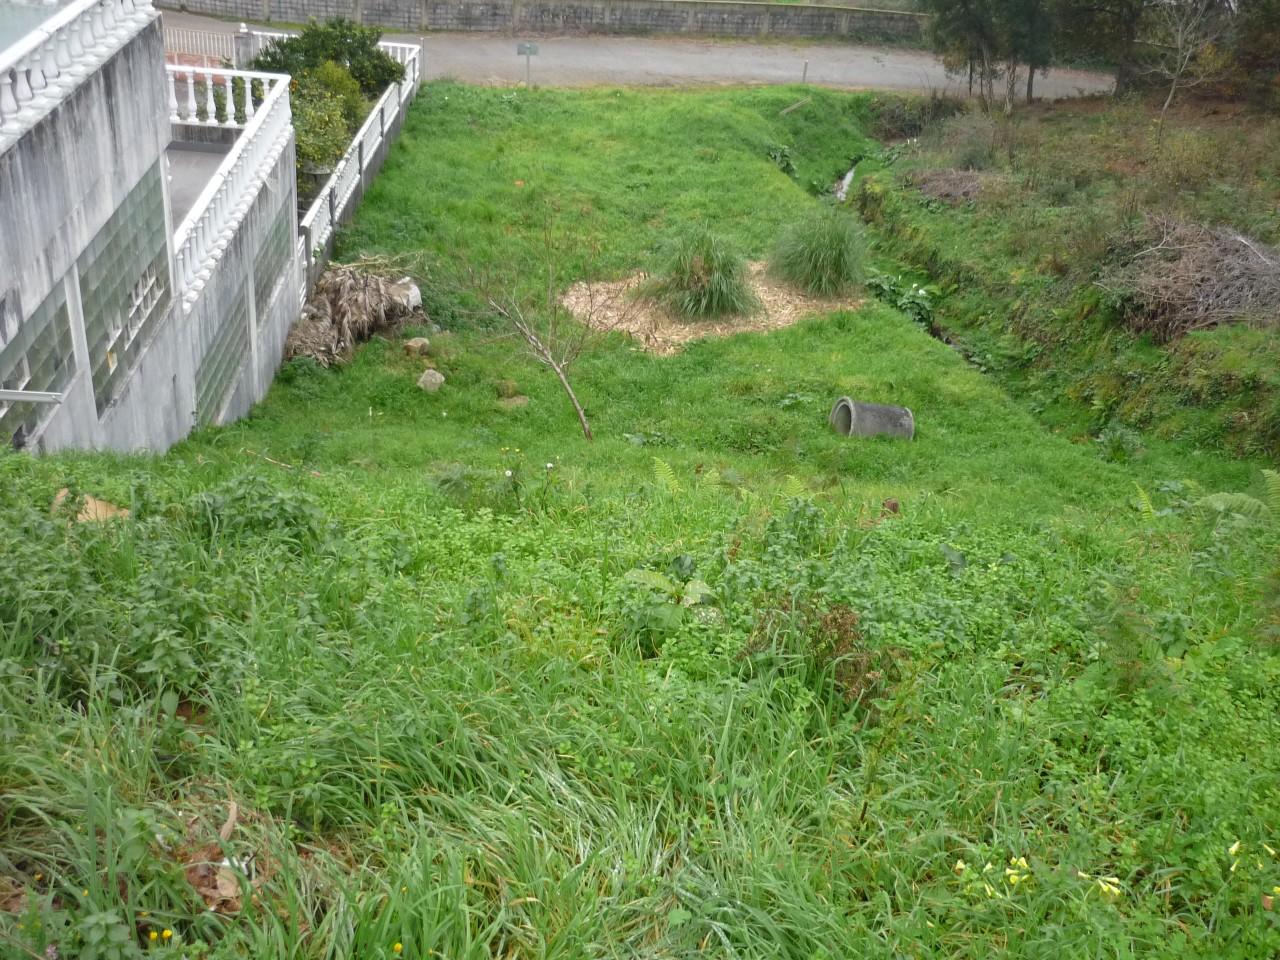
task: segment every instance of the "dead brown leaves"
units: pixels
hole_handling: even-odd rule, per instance
[[[1231,322],[1252,321],[1274,324],[1280,315],[1280,253],[1227,227],[1209,227],[1164,217],[1152,217],[1146,222],[1150,245],[1136,254],[1113,284],[1122,292],[1132,291],[1133,306],[1127,313],[1128,325],[1137,332],[1150,333],[1161,341],[1168,341],[1189,332]]]
[[[88,494],[78,500],[79,508],[75,517],[75,522],[98,522],[127,517],[131,514],[129,510]],[[69,489],[64,487],[57,492],[51,505],[50,512],[56,514],[63,509],[71,495]]]
[[[969,170],[950,169],[929,171],[914,175],[911,182],[922,195],[954,206],[975,201],[984,187],[984,178],[980,173]]]
[[[317,282],[301,318],[289,332],[285,350],[286,359],[306,356],[325,367],[350,360],[356,346],[379,333],[394,331],[413,312],[405,303],[405,290],[391,277],[401,275],[403,265],[398,261],[367,258],[351,264],[335,264],[328,267]]]
[[[239,806],[233,801],[229,804],[227,816],[218,832],[218,840],[187,848],[182,858],[185,877],[204,902],[208,910],[222,915],[235,915],[242,911],[246,894],[256,900],[260,888],[267,878],[269,871],[263,858],[248,854],[233,856],[227,853],[240,816]],[[188,824],[189,835],[200,830],[198,819]]]

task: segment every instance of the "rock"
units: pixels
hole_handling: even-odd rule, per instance
[[[496,382],[495,386],[498,396],[505,399],[515,397],[519,395],[518,386],[514,380],[504,379]]]
[[[529,397],[522,395],[514,395],[516,396],[503,397],[498,400],[499,405],[505,409],[514,409],[526,406],[529,402]]]
[[[407,275],[391,286],[391,292],[395,299],[407,310],[412,311],[420,308],[422,304],[421,292],[417,285]]]
[[[416,337],[404,342],[403,347],[407,356],[424,356],[430,351],[430,342],[428,338],[424,337]]]
[[[445,376],[435,369],[426,369],[420,377],[417,382],[418,387],[424,391],[430,393],[436,393],[445,383]]]

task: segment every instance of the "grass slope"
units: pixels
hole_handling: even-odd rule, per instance
[[[396,343],[373,342],[341,371],[292,364],[249,420],[198,435],[163,458],[0,456],[0,731],[0,944],[12,951],[126,958],[146,951],[192,957],[1260,957],[1280,949],[1280,932],[1262,897],[1280,882],[1277,723],[1272,567],[1280,529],[1249,466],[1153,441],[1146,457],[1121,466],[1047,431],[991,382],[900,314],[874,306],[652,358],[616,337],[582,361],[577,380],[600,439],[588,446],[552,379],[483,327],[437,337],[446,388],[427,396]],[[769,144],[788,143],[802,169],[826,176],[852,150],[864,98],[823,94],[815,112],[778,116],[793,92],[511,94],[440,85],[430,88],[347,238],[347,250],[429,247],[475,264],[539,262],[545,204],[576,222],[564,241],[574,274],[598,238],[606,270],[629,272],[690,216],[763,251],[777,227],[815,202],[768,159]],[[921,427],[915,443],[847,442],[824,427],[829,400],[842,393],[910,404]],[[182,865],[256,855],[230,916],[207,911]],[[66,483],[133,507],[128,522],[66,525],[46,504]],[[1221,515],[1189,506],[1202,490],[1251,490]],[[499,409],[494,383],[512,377],[532,399],[522,410]],[[216,839],[232,797],[242,809],[228,842]],[[1151,511],[1134,509],[1135,482],[1151,495]]]
[[[1147,245],[1121,239],[1141,228],[1145,215],[1170,216],[1194,223],[1229,226],[1265,244],[1280,243],[1280,123],[1264,116],[1240,116],[1238,106],[1216,111],[1194,103],[1173,112],[1162,136],[1156,125],[1157,111],[1138,102],[1088,102],[1040,106],[1006,125],[969,115],[938,126],[905,151],[896,169],[917,179],[939,169],[974,168],[985,183],[975,202],[952,206],[925,198],[895,171],[876,174],[860,202],[884,240],[882,249],[945,288],[939,319],[977,361],[1041,409],[1046,421],[1069,432],[1095,432],[1115,420],[1238,455],[1276,457],[1280,451],[1280,345],[1273,317],[1197,331],[1166,344],[1130,332],[1122,319],[1126,284],[1113,276],[1127,248]]]

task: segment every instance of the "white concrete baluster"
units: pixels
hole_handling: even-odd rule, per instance
[[[9,70],[4,70],[0,75],[0,130],[8,125],[18,112],[18,105],[14,95],[11,74]]]
[[[206,118],[205,122],[210,125],[217,125],[216,108],[214,97],[214,81],[211,73],[206,70],[204,74],[205,82],[205,96]]]
[[[58,32],[54,39],[55,59],[60,72],[65,73],[70,69],[72,62],[70,51],[70,36],[69,31],[64,30]]]
[[[187,109],[185,120],[189,123],[196,123],[197,115],[197,109],[195,91],[195,75],[194,70],[188,69],[185,76],[187,87],[187,101],[186,105]]]
[[[246,77],[244,85],[244,105],[245,125],[247,126],[249,122],[254,116],[253,93],[252,89],[253,85],[252,79]]]
[[[225,95],[225,125],[231,127],[239,127],[236,116],[236,104],[234,94],[233,82],[231,74],[224,75]]]
[[[172,71],[166,71],[166,77],[168,88],[168,100],[170,119],[171,123],[175,123],[179,121],[178,104],[176,93],[176,86],[175,73]]]
[[[14,95],[20,110],[27,108],[33,96],[27,75],[29,60],[24,58],[18,62],[14,71],[15,82],[14,89]]]
[[[103,14],[103,6],[101,2],[94,4],[85,20],[88,33],[85,39],[85,47],[90,50],[96,49],[106,38]]]
[[[105,0],[99,6],[104,39],[114,40],[117,33],[121,28],[117,15],[118,11],[116,3],[111,0]]]
[[[43,91],[47,90],[48,84],[44,71],[45,57],[43,47],[34,50],[30,58],[29,84],[34,98],[39,99],[44,99]]]

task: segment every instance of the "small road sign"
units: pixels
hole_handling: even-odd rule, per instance
[[[531,87],[531,57],[538,54],[538,47],[536,43],[528,42],[521,42],[517,44],[517,54],[526,57],[526,88]]]

